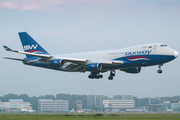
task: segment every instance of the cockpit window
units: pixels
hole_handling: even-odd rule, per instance
[[[168,45],[166,45],[161,45],[161,47],[164,47]]]

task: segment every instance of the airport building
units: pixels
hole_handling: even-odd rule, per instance
[[[131,95],[114,95],[113,98],[115,100],[133,100],[133,96]]]
[[[38,111],[41,112],[59,112],[68,110],[68,101],[66,100],[59,100],[45,99],[39,99],[38,102]]]
[[[105,98],[105,95],[95,95],[95,106],[98,107],[102,107],[104,98]]]
[[[149,105],[152,106],[159,106],[161,103],[161,98],[159,97],[155,97],[157,98],[149,98]]]
[[[82,101],[78,99],[76,102],[76,108],[77,112],[82,112]]]
[[[104,95],[87,95],[87,105],[88,107],[92,107],[94,104],[97,108],[98,106],[98,111],[102,111],[103,107],[103,100],[107,97]]]
[[[156,97],[154,98],[139,98],[138,101],[138,106],[142,108],[147,108],[148,110],[153,112],[154,111],[159,111],[160,109],[161,106],[162,108],[161,99],[160,97]],[[168,104],[168,101],[165,102],[165,100],[163,104]]]
[[[180,110],[180,103],[171,103],[171,108],[172,110],[176,110],[176,109]]]
[[[5,113],[16,113],[21,112],[21,108],[28,110],[32,110],[32,108],[30,102],[25,102],[21,99],[10,99],[9,102],[0,102],[0,112]]]
[[[105,100],[105,95],[88,95],[87,98],[87,106],[91,107],[93,104],[97,107],[102,107],[103,103],[104,98]]]
[[[93,105],[95,105],[95,100],[96,102],[95,97],[95,95],[87,95],[87,106],[90,107]]]
[[[131,108],[134,108],[134,100],[103,100],[103,101],[104,108],[108,108],[111,109],[109,108],[114,109]]]
[[[170,105],[170,101],[162,101],[162,106],[169,107]]]
[[[140,107],[149,106],[149,98],[139,98],[138,101],[138,106]]]
[[[134,103],[133,96],[131,95],[115,95],[114,94],[113,99],[109,100],[111,99],[107,100],[103,100],[103,103],[104,107],[106,110],[107,111],[118,110],[116,109],[120,110],[124,110],[128,108],[131,109],[129,108],[134,108]]]

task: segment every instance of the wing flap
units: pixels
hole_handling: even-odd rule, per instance
[[[78,65],[71,70],[76,71],[78,71],[82,69],[83,68],[84,68],[82,65]]]
[[[89,60],[84,59],[80,59],[70,58],[58,57],[61,59],[65,60],[65,62],[71,62],[77,64],[84,64]]]
[[[77,71],[81,72],[85,72],[85,68],[84,65],[75,64],[73,63],[65,63],[67,64],[63,66],[64,68],[68,70],[74,71],[78,72]]]

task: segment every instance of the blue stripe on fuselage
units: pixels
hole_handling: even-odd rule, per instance
[[[135,55],[133,56],[128,56],[128,57],[132,57],[141,56],[149,58],[149,60],[143,60],[131,61],[126,58],[126,57],[122,57],[114,59],[112,60],[117,60],[124,61],[124,64],[116,66],[110,66],[101,68],[104,69],[117,69],[131,67],[141,67],[150,66],[162,64],[170,61],[174,59],[175,59],[175,57],[170,55]]]
[[[141,56],[149,58],[149,60],[143,60],[131,61],[129,60],[125,57],[117,58],[113,60],[116,60],[124,61],[124,64],[119,66],[120,68],[129,67],[138,67],[149,66],[162,64],[170,61],[174,59],[175,59],[175,57],[170,55],[137,55],[133,56],[129,56],[127,57],[132,57]]]

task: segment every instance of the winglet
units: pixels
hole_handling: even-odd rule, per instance
[[[11,51],[13,50],[8,47],[7,46],[3,46],[6,50],[7,51]]]

